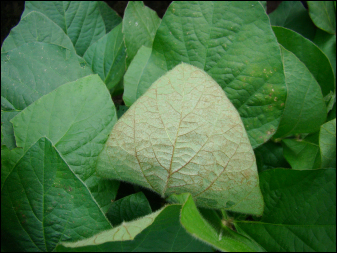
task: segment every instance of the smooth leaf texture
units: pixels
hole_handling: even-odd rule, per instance
[[[16,147],[16,146],[13,127],[11,122],[9,121],[21,111],[1,111],[1,134],[3,134],[3,138],[1,140],[1,145],[6,145],[10,150]]]
[[[3,187],[3,185],[8,176],[12,171],[14,167],[19,160],[23,155],[23,149],[21,148],[8,149],[5,145],[2,145],[1,148],[1,191]]]
[[[127,70],[124,76],[124,84],[125,90],[123,94],[123,102],[124,100],[126,106],[130,107],[133,103],[139,97],[137,97],[140,81],[142,77],[144,70],[151,55],[152,49],[144,46],[142,46],[138,51],[136,55]]]
[[[103,230],[111,228],[110,224],[89,191],[85,185],[72,171],[57,151],[50,141],[46,138],[42,138],[30,147],[19,161],[15,165],[5,180],[1,192],[1,235],[3,247],[12,251],[21,252],[42,252],[53,251],[60,241],[85,239]]]
[[[183,229],[179,221],[179,214],[181,209],[181,205],[170,205],[158,211],[135,221],[124,223],[120,226],[108,231],[106,231],[86,240],[73,243],[62,243],[56,250],[60,252],[123,252],[211,252],[212,248],[195,239]]]
[[[269,14],[270,21],[271,25],[284,27],[292,30],[311,40],[315,37],[316,28],[311,19],[308,12],[300,1],[282,1],[275,11]]]
[[[282,169],[272,169],[260,173],[261,188],[265,201],[265,210],[261,219],[257,221],[236,221],[235,226],[239,233],[244,233],[253,239],[269,252],[336,252],[336,169],[330,169],[308,170],[303,171]]]
[[[91,1],[65,1],[41,2],[27,1],[25,4],[25,10],[21,17],[25,17],[29,12],[36,11],[42,13],[58,25],[70,38],[79,56],[83,56],[86,51],[89,47],[92,44],[102,37],[121,22],[121,18],[111,10],[101,11],[105,8],[109,8],[105,3],[105,5],[99,2]]]
[[[116,107],[117,113],[118,120],[120,118],[121,118],[122,115],[127,111],[129,107],[128,107],[124,105],[117,105]]]
[[[97,75],[91,75],[63,85],[36,101],[11,120],[13,124],[17,146],[23,147],[24,151],[28,151],[29,147],[42,137],[49,138],[71,169],[79,178],[85,182],[105,212],[112,201],[115,197],[119,182],[104,180],[96,176],[95,172],[95,168],[97,157],[103,147],[108,135],[117,119],[115,108],[105,85]]]
[[[100,176],[131,182],[152,189],[164,197],[174,193],[190,192],[195,199],[198,205],[211,208],[224,208],[245,213],[261,214],[263,210],[263,201],[260,191],[254,154],[240,117],[237,111],[218,84],[202,70],[191,65],[182,63],[155,82],[147,92],[139,99],[129,109],[115,125],[99,158],[97,165],[97,171]]]
[[[315,78],[319,84],[321,88],[324,97],[325,96],[335,89],[335,85],[333,70],[328,58],[316,45],[309,40],[297,33],[288,29],[281,27],[272,27],[275,34],[279,43],[286,49],[293,53],[301,62],[303,62],[310,72]]]
[[[321,158],[320,149],[318,143],[318,133],[316,133],[311,136],[309,136],[302,140],[290,139],[282,139],[283,148],[283,152],[284,156],[289,163],[293,169],[301,170],[312,169],[316,169],[321,168]]]
[[[206,71],[224,90],[231,101],[239,112],[248,134],[251,143],[254,148],[267,141],[274,133],[279,123],[286,97],[286,90],[282,65],[279,48],[274,35],[271,30],[269,20],[262,5],[258,2],[209,2],[173,2],[167,10],[157,31],[153,44],[152,54],[145,68],[137,89],[137,98],[141,96],[152,84],[156,80],[166,72],[182,62],[188,63]]]
[[[83,59],[80,59],[75,53],[68,49],[60,46],[47,43],[37,42],[23,44],[23,45],[10,51],[1,54],[1,106],[2,110],[22,110],[35,101],[44,95],[49,93],[61,85],[91,74],[92,72]]]
[[[129,1],[124,13],[123,22],[123,31],[125,43],[127,51],[127,65],[129,65],[132,60],[137,53],[141,46],[145,46],[151,48],[153,43],[154,38],[158,27],[161,21],[156,12],[145,6],[142,1]]]
[[[112,203],[107,213],[107,217],[111,223],[111,224],[115,226],[121,224],[122,222],[126,222],[134,220],[147,215],[152,212],[150,205],[146,197],[142,192],[139,192],[134,194],[127,196]]]
[[[276,138],[290,136],[288,135],[299,133],[311,133],[319,130],[321,124],[325,122],[327,115],[327,111],[322,93],[319,85],[304,64],[292,53],[281,46],[286,80],[288,91],[288,95],[284,112],[278,129],[274,137]]]
[[[332,167],[336,168],[336,118],[322,125],[320,129],[319,140],[319,144],[321,152],[322,167]]]
[[[307,1],[308,4],[309,14],[316,26],[325,31],[332,34],[336,34],[336,17],[334,5],[333,1]]]
[[[100,76],[108,88],[108,89],[113,91],[123,77],[125,70],[125,60],[126,54],[123,39],[122,28],[122,24],[120,24],[111,31],[89,47],[83,57],[91,67],[92,71]]]

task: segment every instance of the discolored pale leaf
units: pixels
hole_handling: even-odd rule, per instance
[[[67,164],[62,158],[50,141],[46,138],[41,138],[27,150],[23,156],[16,162],[2,184],[1,195],[1,231],[6,233],[1,235],[1,243],[7,249],[17,252],[49,252],[54,250],[57,244],[61,241],[74,241],[84,239],[98,233],[103,230],[111,229],[111,225],[104,215],[85,184],[74,174]]]
[[[142,1],[129,1],[124,13],[123,22],[123,33],[125,37],[125,44],[127,52],[127,65],[129,65],[139,49],[143,46],[151,48],[158,27],[161,21],[156,12],[145,6]]]
[[[111,203],[111,199],[115,198],[119,184],[118,182],[98,177],[95,172],[95,167],[97,158],[103,147],[108,135],[117,119],[114,105],[112,101],[109,93],[105,85],[97,75],[90,75],[83,78],[65,84],[37,100],[12,119],[17,146],[22,147],[26,152],[32,144],[33,144],[42,137],[48,137],[71,169],[88,187],[103,210],[107,211],[108,207]]]
[[[269,14],[270,21],[271,25],[284,27],[292,30],[311,40],[315,37],[316,28],[311,19],[308,12],[300,1],[282,1],[275,11]]]
[[[270,26],[269,18],[260,2],[210,1],[191,2],[185,1],[171,3],[165,14],[157,31],[153,44],[151,55],[142,73],[137,90],[137,99],[152,85],[155,80],[182,62],[188,63],[206,71],[223,89],[230,100],[239,112],[251,143],[254,148],[264,143],[275,133],[283,111],[286,92],[283,69],[278,44]]]
[[[327,115],[327,111],[323,96],[320,87],[313,76],[302,62],[292,53],[281,46],[285,74],[288,91],[288,94],[284,112],[278,129],[274,136],[278,138],[287,136],[298,133],[312,133],[318,131],[321,125],[325,122]]]
[[[319,145],[321,153],[322,167],[332,167],[336,168],[336,118],[322,125],[320,129],[319,140]]]
[[[120,24],[111,31],[89,47],[83,57],[86,61],[91,67],[93,73],[98,74],[111,92],[115,90],[116,87],[123,77],[125,70],[125,60],[126,54],[123,39],[122,28],[122,24]]]
[[[260,192],[255,157],[243,124],[237,111],[219,85],[204,71],[191,65],[182,63],[156,81],[143,96],[135,102],[115,125],[97,162],[97,171],[100,176],[131,182],[152,189],[164,197],[174,193],[190,192],[198,205],[213,208],[223,208],[244,213],[261,214],[263,210],[263,200]]]
[[[333,1],[307,1],[308,4],[309,14],[316,26],[325,31],[331,34],[335,34],[336,32],[336,17],[334,5]]]
[[[213,250],[210,246],[205,244],[194,238],[184,230],[179,221],[179,216],[181,208],[181,205],[168,205],[160,210],[137,220],[124,223],[122,225],[96,235],[88,239],[72,243],[67,243],[63,242],[57,247],[56,251],[61,252],[119,252],[210,252]]]

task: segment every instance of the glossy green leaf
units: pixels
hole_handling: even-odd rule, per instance
[[[150,205],[146,197],[142,192],[139,192],[134,194],[127,196],[112,203],[107,213],[107,217],[111,223],[111,224],[115,226],[121,224],[122,222],[126,222],[134,220],[147,215],[152,212]]]
[[[174,193],[190,192],[199,206],[214,208],[222,208],[252,214],[261,214],[263,210],[263,201],[259,188],[257,171],[254,154],[242,122],[238,113],[221,88],[205,71],[188,64],[180,64],[155,82],[141,98],[136,101],[115,125],[103,150],[99,157],[97,164],[97,173],[104,177],[131,182],[152,189],[164,197]]]
[[[256,147],[267,141],[274,133],[279,123],[286,97],[286,90],[282,65],[279,48],[270,26],[269,20],[260,2],[209,2],[173,2],[167,10],[157,31],[153,44],[153,50],[140,79],[137,92],[137,99],[151,86],[151,84],[166,72],[182,62],[188,63],[206,71],[224,90],[231,101],[239,112],[248,134],[252,146]]]
[[[308,4],[309,14],[316,26],[325,31],[332,34],[336,34],[336,17],[334,5],[333,1],[307,1]]]
[[[311,40],[315,37],[316,28],[311,19],[308,12],[300,1],[282,1],[275,11],[269,14],[270,21],[271,25],[284,27],[292,30]]]
[[[115,11],[111,10],[102,12],[102,4],[95,1],[65,1],[41,2],[27,1],[25,4],[25,10],[21,17],[25,17],[30,12],[34,11],[42,13],[62,28],[62,29],[70,38],[75,48],[78,55],[83,56],[86,51],[89,47],[92,44],[102,37],[112,29],[114,24],[115,25],[121,22],[121,18],[117,15],[110,15]],[[109,8],[106,4],[104,8]]]
[[[1,140],[1,145],[6,145],[9,149],[10,150],[16,147],[16,145],[12,123],[10,123],[10,120],[21,111],[1,111],[1,134],[3,134],[3,138]]]
[[[288,94],[285,109],[278,129],[274,137],[284,137],[298,133],[312,133],[319,130],[321,124],[325,122],[327,115],[327,111],[322,93],[319,85],[313,76],[302,62],[291,52],[285,49],[281,45],[286,81],[288,90]]]
[[[260,173],[261,188],[265,202],[265,210],[263,216],[259,219],[255,221],[236,221],[235,226],[239,233],[244,233],[253,239],[269,252],[336,252],[336,169],[303,170],[303,171],[282,169],[272,169]]]
[[[225,226],[222,226],[219,232],[218,232],[202,217],[197,208],[190,194],[185,195],[186,199],[182,208],[180,218],[181,223],[186,230],[188,232],[197,238],[209,244],[222,251],[227,252],[259,252],[263,251],[263,248],[244,236],[239,234]]]
[[[320,149],[318,143],[318,132],[312,136],[307,137],[303,140],[289,139],[284,139],[282,140],[284,156],[289,163],[293,169],[301,170],[321,168],[321,158]]]
[[[101,79],[96,75],[91,75],[72,82],[63,85],[36,101],[12,119],[17,146],[22,147],[26,152],[32,144],[33,144],[42,137],[49,138],[71,169],[79,178],[85,182],[105,212],[112,201],[110,200],[115,198],[119,182],[101,179],[95,175],[95,167],[98,154],[100,153],[111,129],[117,119],[115,109],[109,93]]]
[[[281,168],[279,167],[288,168],[290,167],[288,163],[283,156],[283,149],[281,144],[280,143],[276,143],[272,141],[268,141],[268,142],[262,145],[255,149],[254,150],[255,155],[256,157],[257,165],[259,172],[269,169],[274,168]]]
[[[123,101],[126,103],[124,104],[130,107],[133,103],[135,101],[136,101],[139,96],[139,89],[140,81],[142,77],[144,70],[151,55],[152,49],[144,46],[141,46],[133,60],[127,70],[124,77],[124,88]]]
[[[319,84],[321,88],[324,97],[325,96],[335,89],[335,84],[333,70],[328,58],[316,45],[309,40],[297,33],[288,29],[281,27],[272,27],[275,34],[279,43],[286,49],[293,53],[301,62],[303,62]]]
[[[152,48],[152,44],[158,27],[160,23],[160,18],[158,17],[156,12],[145,6],[142,1],[129,1],[127,6],[125,10],[123,21],[123,33],[125,37],[125,43],[127,51],[127,65],[129,65],[132,60],[137,53],[141,46]]]
[[[322,125],[320,129],[319,140],[319,146],[321,151],[322,167],[332,167],[336,168],[336,118]]]
[[[146,252],[211,252],[213,248],[195,239],[184,230],[179,221],[179,214],[181,209],[181,205],[170,205],[158,211],[135,221],[128,222],[124,223],[120,226],[108,231],[106,231],[91,238],[81,241],[73,243],[62,243],[56,250],[60,252]]]
[[[110,32],[106,35],[101,38],[89,47],[83,57],[91,67],[93,73],[98,74],[107,86],[109,90],[113,91],[123,77],[125,70],[125,60],[126,54],[123,40],[122,27],[122,23],[116,27]]]
[[[4,41],[0,52],[6,52],[14,49],[19,47],[24,44],[32,42],[40,42],[57,45],[66,48],[75,52],[75,49],[70,39],[60,27],[47,17],[43,14],[35,11],[32,11],[22,18],[17,26],[13,28],[8,36]]]
[[[5,249],[18,252],[44,252],[53,251],[59,242],[68,240],[73,241],[83,239],[91,236],[103,230],[111,229],[111,226],[84,183],[75,175],[50,141],[46,138],[41,138],[27,150],[23,156],[15,165],[5,180],[1,192],[1,242]]]
[[[1,108],[4,110],[22,110],[41,97],[49,93],[61,85],[91,74],[92,72],[83,59],[80,59],[75,53],[68,49],[60,46],[47,43],[37,42],[34,42],[25,44],[8,52],[1,53]]]

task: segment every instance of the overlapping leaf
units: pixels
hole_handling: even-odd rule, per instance
[[[224,208],[245,213],[261,214],[263,209],[263,201],[259,189],[257,172],[254,154],[240,117],[237,111],[218,84],[204,71],[189,64],[181,64],[156,81],[146,93],[132,105],[114,127],[97,163],[97,171],[100,176],[131,182],[149,188],[164,196],[168,196],[173,193],[190,192],[199,206],[214,208]]]
[[[336,118],[322,125],[320,129],[319,140],[319,144],[321,153],[322,167],[332,167],[336,168]]]
[[[309,14],[316,26],[327,32],[331,34],[336,34],[336,17],[334,5],[333,1],[308,1],[308,4]]]

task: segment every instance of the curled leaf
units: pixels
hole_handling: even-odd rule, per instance
[[[102,152],[99,157],[97,165],[97,171],[100,176],[131,182],[151,189],[159,193],[164,197],[174,194],[187,192],[191,193],[197,205],[212,208],[222,208],[234,211],[253,214],[262,214],[263,208],[263,200],[260,190],[255,158],[250,142],[238,112],[229,100],[219,85],[204,71],[191,65],[182,63],[154,82],[145,94],[134,103],[115,125]]]

